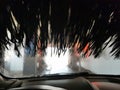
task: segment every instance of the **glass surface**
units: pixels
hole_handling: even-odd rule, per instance
[[[46,50],[46,54],[43,56],[41,51],[38,50],[34,57],[34,54],[33,56],[34,50],[30,51],[28,48],[18,47],[20,48],[21,56],[19,57],[17,57],[16,53],[14,50],[14,45],[9,46],[9,50],[5,49],[4,52],[4,53],[1,57],[1,61],[2,61],[0,70],[3,75],[11,77],[22,77],[41,76],[51,74],[49,75],[56,74],[67,74],[84,72],[88,72],[94,74],[101,74],[116,75],[120,75],[120,69],[119,71],[120,65],[120,60],[118,59],[116,59],[109,54],[111,47],[110,49],[108,44],[108,46],[102,53],[100,57],[96,58],[92,57],[94,56],[92,55],[89,57],[83,57],[82,54],[80,55],[75,52],[70,53],[71,51],[71,49],[70,48],[66,48],[66,53],[61,53],[61,54],[59,57],[57,53],[56,47],[52,47],[48,46],[48,47]],[[33,46],[31,45],[31,47],[35,47]]]

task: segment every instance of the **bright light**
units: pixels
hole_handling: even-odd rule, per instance
[[[13,44],[10,46],[8,46],[9,50],[5,49],[4,55],[5,67],[8,63],[9,65],[10,72],[11,71],[22,71],[23,70],[23,66],[24,54],[24,47],[23,49],[22,45],[20,49],[21,55],[20,57],[17,56],[14,49],[14,45]]]
[[[55,51],[56,53],[57,49],[58,48],[53,47],[55,48],[51,47],[48,47],[46,50],[47,54],[44,58],[45,61],[48,67],[47,69],[51,70],[50,71],[50,73],[58,73],[59,71],[59,73],[64,71],[68,64],[69,56],[69,51],[68,48],[65,54],[63,54],[62,52],[60,56],[59,56],[55,53],[53,52]],[[55,49],[56,50],[54,50],[54,49]]]

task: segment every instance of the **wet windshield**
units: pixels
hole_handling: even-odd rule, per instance
[[[100,57],[96,58],[92,55],[88,57],[88,56],[85,57],[81,54],[79,54],[75,52],[75,47],[74,49],[68,48],[66,48],[66,52],[60,54],[62,55],[58,56],[56,47],[51,47],[49,46],[46,50],[46,54],[44,55],[43,56],[41,51],[37,51],[36,55],[35,56],[31,55],[34,53],[31,51],[29,53],[29,49],[21,47],[20,46],[20,51],[22,54],[19,58],[15,53],[13,46],[12,45],[8,51],[7,48],[4,52],[4,56],[2,57],[1,58],[1,68],[0,70],[3,75],[11,77],[23,77],[40,76],[56,74],[56,75],[63,74],[70,74],[74,73],[89,72],[87,73],[91,74],[116,75],[120,75],[119,66],[120,68],[120,58],[116,59],[109,54],[109,53],[111,49],[107,47],[103,52]]]
[[[120,0],[62,0],[2,0],[0,3],[0,71],[3,75],[11,77],[21,77],[40,76],[56,74],[68,74],[86,72],[94,74],[120,75],[120,69],[119,71],[120,65]]]

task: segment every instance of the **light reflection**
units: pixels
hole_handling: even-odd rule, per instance
[[[14,50],[14,45],[10,45],[12,46],[9,46],[9,50],[5,49],[4,56],[4,67],[5,71],[4,69],[4,74],[8,76],[13,76],[14,78],[14,75],[22,76],[22,73],[21,72],[23,71],[23,67],[24,55],[24,50],[21,46],[20,48],[21,56],[19,57],[17,56]]]
[[[51,71],[48,73],[55,73],[66,72],[64,71],[67,66],[68,66],[69,55],[69,51],[68,48],[65,54],[61,54],[60,56],[56,55],[56,53],[53,53],[56,52],[56,48],[54,46],[54,48],[52,47],[48,47],[46,50],[47,53],[45,57],[44,58],[45,62],[47,65],[47,69]],[[53,50],[55,49],[55,51]]]
[[[29,51],[28,49],[30,48],[23,48],[21,45],[20,51],[22,55],[20,57],[16,57],[18,56],[16,55],[14,49],[14,45],[12,45],[9,50],[5,50],[5,55],[4,59],[6,64],[5,65],[5,69],[6,69],[10,72],[16,75],[17,76],[22,75],[20,76],[29,75],[35,75],[52,74],[59,73],[63,74],[66,73],[70,73],[76,70],[74,70],[75,67],[78,73],[79,71],[79,66],[81,66],[79,62],[80,60],[79,61],[79,56],[74,55],[77,53],[74,53],[70,54],[70,50],[67,48],[66,47],[66,51],[65,53],[61,53],[59,57],[57,53],[56,55],[57,49],[56,47],[50,47],[52,46],[47,47],[46,51],[46,55],[43,56],[42,53],[42,51],[38,50],[40,52],[37,52],[34,58],[33,53],[30,53],[30,55],[25,51]],[[32,51],[31,49],[30,51]],[[69,67],[70,66],[72,67]],[[6,68],[7,67],[9,68]]]

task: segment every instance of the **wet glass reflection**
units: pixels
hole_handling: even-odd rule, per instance
[[[41,52],[43,51],[38,50],[35,56],[33,56],[34,52],[31,52],[35,50],[33,50],[33,46],[31,45],[32,46],[28,48],[28,47],[25,48],[21,47],[21,50],[20,48],[22,55],[19,57],[17,57],[14,50],[13,45],[9,50],[5,50],[4,62],[5,64],[4,69],[8,72],[3,74],[7,74],[9,76],[19,77],[24,76],[32,76],[48,74],[63,73],[71,73],[76,70],[73,69],[77,66],[76,65],[75,63],[79,62],[79,60],[77,60],[77,62],[74,60],[71,59],[75,58],[75,56],[71,57],[69,57],[73,55],[69,54],[69,49],[67,49],[66,53],[59,56],[55,53],[54,52],[58,49],[52,47],[48,47],[46,50],[46,54],[45,55]],[[70,65],[70,62],[73,61],[74,61],[74,64]],[[79,70],[80,69],[77,69],[77,73]],[[69,65],[72,66],[73,67],[69,67]],[[80,67],[78,66],[76,67],[78,68]],[[51,51],[52,49],[52,53]]]
[[[110,50],[110,48],[105,49],[103,52],[101,57],[96,59],[92,56],[85,58],[81,55],[83,54],[79,54],[76,52],[76,48],[68,49],[67,47],[65,55],[63,52],[59,57],[57,53],[55,53],[57,49],[54,47],[48,46],[46,50],[46,54],[45,54],[39,49],[35,49],[38,51],[36,51],[37,53],[35,55],[35,50],[34,43],[32,42],[30,42],[30,46],[25,48],[21,46],[18,48],[20,48],[21,56],[19,57],[18,58],[14,50],[14,45],[9,46],[9,50],[5,49],[4,52],[4,58],[1,58],[1,62],[3,60],[2,64],[0,71],[5,74],[4,75],[12,77],[20,77],[27,76],[27,77],[31,76],[35,76],[47,74],[54,74],[59,73],[63,74],[70,73],[74,73],[86,71],[97,74],[120,74],[119,68],[120,66],[120,60],[114,60],[114,57],[112,57],[108,54]]]

